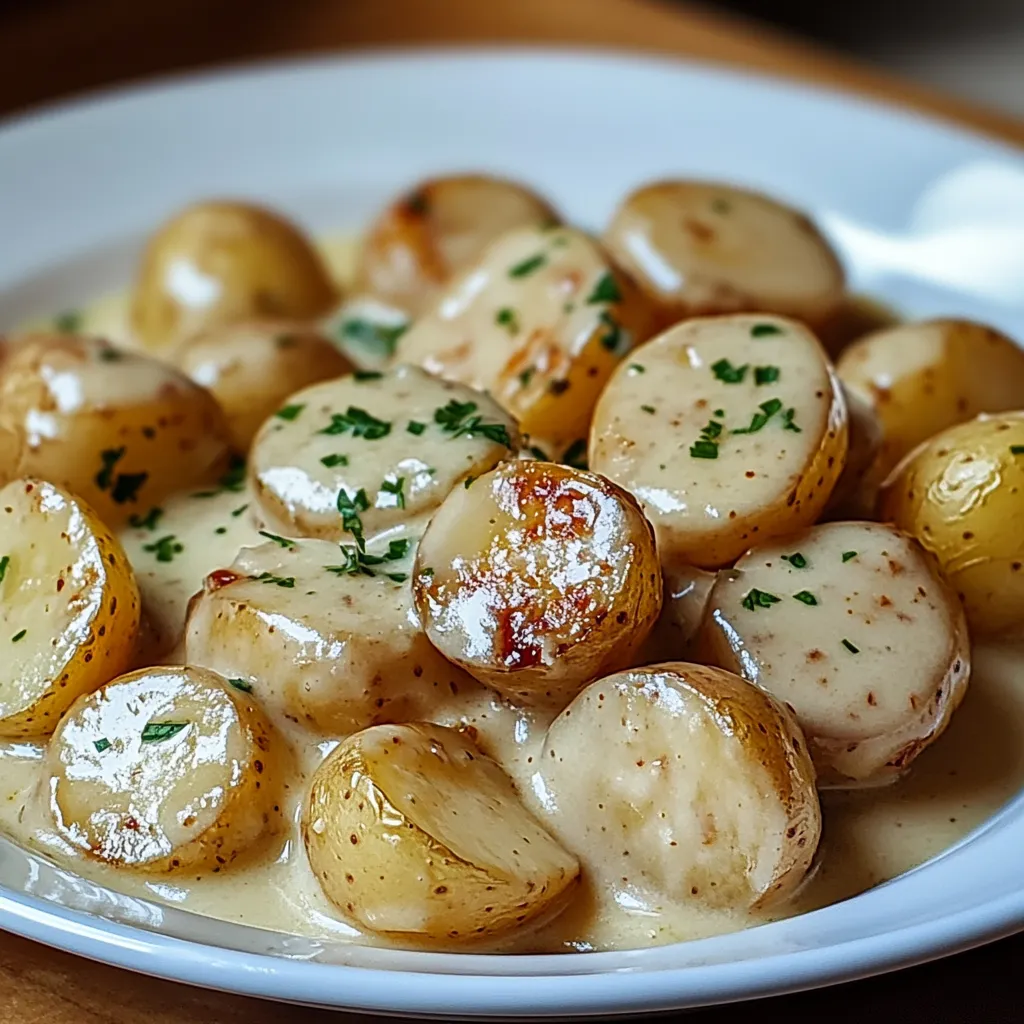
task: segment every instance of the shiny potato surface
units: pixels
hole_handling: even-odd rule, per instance
[[[651,183],[631,193],[619,206],[603,238],[614,258],[658,305],[667,324],[689,316],[741,312],[769,312],[788,316],[819,326],[832,316],[844,294],[844,271],[834,251],[806,214],[761,194],[716,183],[674,180]]]
[[[418,548],[414,574],[414,594],[422,622],[432,642],[451,661],[517,704],[562,707],[592,678],[625,665],[646,638],[662,607],[661,576],[651,528],[629,493],[596,475],[547,462],[513,461],[452,492],[433,517]]]
[[[191,602],[185,640],[186,662],[207,667],[230,679],[241,679],[274,720],[288,719],[322,735],[345,736],[369,725],[429,715],[436,700],[473,683],[434,648],[419,625],[413,607],[409,575],[415,542],[405,538],[369,548],[366,553],[320,540],[288,541],[282,539],[242,550],[230,566],[207,575],[202,592]]]
[[[841,389],[848,412],[849,440],[845,464],[825,510],[825,517],[832,519],[869,519],[873,517],[879,489],[883,476],[880,457],[884,440],[883,430],[880,419],[873,406],[857,393],[841,385]]]
[[[334,539],[354,536],[353,529],[369,537],[431,511],[464,479],[487,471],[518,447],[519,439],[514,420],[487,396],[457,384],[436,379],[416,367],[400,366],[384,371],[364,371],[313,386],[295,394],[264,424],[253,444],[249,473],[261,514],[271,529],[300,536]]]
[[[519,420],[522,431],[555,457],[586,434],[595,402],[617,364],[633,346],[649,337],[653,327],[649,305],[591,237],[572,228],[523,228],[500,236],[475,265],[450,283],[437,302],[398,340],[397,359],[488,392]]]
[[[1024,413],[1012,412],[978,418],[943,431],[909,454],[884,483],[879,501],[879,516],[915,537],[930,555],[962,601],[972,634],[979,637],[1020,633],[1024,625],[1024,455]]]
[[[0,490],[0,690],[0,738],[40,737],[49,735],[76,698],[92,691],[125,670],[133,656],[140,620],[140,597],[132,569],[120,544],[86,505],[52,484],[32,479],[16,479]]]
[[[280,809],[280,762],[287,755],[252,698],[212,673],[190,666],[141,669],[113,681],[75,703],[50,742],[45,759],[46,789],[50,814],[59,834],[82,854],[120,868],[165,873],[204,870],[218,873],[283,825]]]
[[[316,249],[297,226],[268,209],[238,201],[207,201],[186,208],[164,223],[149,239],[136,277],[130,312],[131,329],[146,349],[167,353],[187,337],[204,329],[250,319],[275,318],[309,321],[326,314],[336,302],[336,289]]]
[[[370,227],[361,246],[356,273],[357,287],[416,316],[425,311],[451,277],[476,262],[490,243],[501,234],[518,227],[542,227],[556,222],[556,215],[544,199],[520,184],[486,175],[453,175],[422,181],[382,211]]]
[[[678,661],[625,671],[591,683],[551,725],[540,757],[535,788],[544,795],[555,835],[576,854],[595,885],[626,886],[657,898],[742,910],[779,905],[795,892],[811,867],[822,824],[813,771],[799,726],[787,708],[745,681],[721,669]]]
[[[0,414],[24,432],[25,446],[18,469],[19,474],[47,479],[81,496],[111,528],[122,525],[130,516],[159,503],[166,495],[208,480],[227,461],[228,431],[222,412],[213,397],[182,374],[155,359],[118,349],[99,339],[68,336],[38,336],[22,344],[8,362],[0,379]]]
[[[913,539],[886,525],[860,522],[825,524],[754,548],[720,576],[710,594],[698,645],[699,657],[743,676],[794,710],[806,736],[821,785],[843,787],[894,782],[945,729],[966,692],[971,662],[966,626],[960,603]]]
[[[848,441],[847,411],[839,387],[820,345],[806,328],[792,320],[765,315],[737,315],[686,320],[634,351],[615,373],[596,407],[590,438],[589,463],[592,470],[610,478],[636,496],[656,529],[663,564],[716,568],[730,563],[752,544],[814,522],[824,509],[846,460]]]
[[[994,413],[1020,408],[1024,403],[1024,353],[1009,337],[984,325],[968,320],[942,319],[901,324],[869,335],[845,350],[836,367],[843,384],[872,403],[880,419],[884,434],[880,463],[883,476],[908,452],[940,431],[986,412]]]
[[[341,376],[352,371],[353,365],[325,336],[307,325],[288,321],[251,321],[208,329],[188,339],[176,353],[175,362],[181,370],[215,397],[225,414],[236,451],[246,452],[262,423],[284,404],[289,395],[316,382]]]
[[[579,868],[576,858],[562,848],[520,802],[509,777],[458,730],[414,722],[366,729],[340,745],[315,772],[303,818],[303,835],[310,864],[327,898],[360,928],[416,944],[444,945],[498,940],[512,932],[537,925],[562,910],[575,889]]]
[[[323,328],[335,341],[340,350],[359,368],[365,370],[383,370],[392,362],[400,336],[409,328],[410,316],[404,311],[367,293],[358,293],[348,297],[326,322]]]

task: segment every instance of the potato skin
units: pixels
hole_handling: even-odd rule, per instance
[[[24,439],[21,431],[11,424],[0,421],[0,486],[4,485],[16,476],[21,462],[24,445]]]
[[[883,428],[874,407],[856,392],[840,384],[848,414],[849,443],[845,462],[822,517],[829,520],[850,519],[869,519],[873,516],[879,488],[883,477],[880,456],[883,445]]]
[[[334,750],[315,773],[303,815],[303,837],[310,864],[328,899],[357,926],[412,944],[443,945],[498,940],[517,930],[532,928],[558,914],[575,890],[580,866],[522,806],[507,775],[457,730],[424,723],[372,727],[351,737]]]
[[[337,300],[337,291],[317,251],[297,226],[270,210],[239,201],[208,201],[188,207],[169,219],[150,237],[139,268],[131,303],[130,320],[133,333],[149,350],[166,353],[190,335],[207,328],[254,318],[290,318],[308,322],[326,314]]]
[[[881,488],[878,516],[915,537],[962,600],[973,637],[1019,633],[1024,625],[1024,533],[1019,526],[1024,520],[1024,412],[984,415],[946,430],[920,445],[895,468]]]

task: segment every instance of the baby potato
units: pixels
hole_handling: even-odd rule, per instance
[[[435,725],[415,723],[377,726],[358,733],[335,749],[314,774],[301,828],[310,865],[327,898],[357,927],[419,945],[444,945],[495,940],[550,920],[567,904],[576,887],[580,867],[574,856],[562,848],[520,802],[510,778],[459,731]]]
[[[218,873],[259,842],[282,829],[280,768],[286,753],[252,698],[212,673],[192,667],[157,667],[126,674],[78,701],[60,724],[47,749],[44,765],[49,812],[59,835],[83,854],[116,867],[156,874],[204,870]]]
[[[189,206],[164,223],[148,241],[138,272],[131,301],[130,329],[144,347],[165,354],[190,335],[204,329],[252,319],[276,318],[309,321],[326,314],[337,301],[337,291],[319,254],[301,229],[275,212],[252,204],[234,201],[208,201]]]
[[[691,645],[698,633],[711,590],[717,574],[691,566],[681,565],[663,569],[664,598],[663,609],[644,647],[639,660],[641,664],[689,659]]]
[[[4,485],[16,476],[23,456],[24,440],[21,432],[12,425],[0,421],[0,486]]]
[[[330,340],[308,325],[285,321],[252,321],[211,328],[188,339],[176,355],[176,363],[192,380],[212,393],[224,411],[235,450],[246,452],[260,426],[293,392],[319,381],[341,376],[352,371],[354,367]]]
[[[824,514],[828,519],[872,519],[882,478],[879,456],[883,443],[883,431],[874,407],[858,394],[841,384],[841,389],[848,412],[849,440],[847,455],[843,469],[830,498]]]
[[[738,673],[793,709],[805,733],[821,786],[883,785],[896,780],[920,753],[942,734],[964,695],[970,672],[970,652],[964,615],[958,601],[913,539],[886,525],[855,522],[826,524],[756,547],[737,562],[733,571],[720,573],[709,599],[698,646],[700,659]]]
[[[319,540],[295,542],[282,539],[242,550],[229,568],[212,571],[190,606],[185,639],[186,661],[215,671],[244,685],[276,721],[283,718],[325,735],[345,736],[369,725],[426,716],[440,693],[446,696],[470,682],[431,645],[416,619],[408,576],[414,543],[405,537],[365,552]]]
[[[154,359],[116,349],[100,339],[66,336],[37,336],[23,343],[8,361],[0,381],[0,413],[25,433],[25,448],[19,464],[19,475],[40,477],[67,488],[86,500],[111,528],[123,524],[133,512],[158,504],[166,495],[209,479],[227,461],[228,429],[219,406],[210,394],[170,367]]]
[[[591,683],[549,727],[534,782],[557,838],[580,857],[582,867],[596,886],[635,890],[675,901],[742,910],[775,906],[792,896],[808,872],[820,838],[821,818],[813,770],[799,726],[785,706],[731,673],[715,668],[678,661],[625,671]]]
[[[39,738],[50,734],[77,697],[90,692],[125,670],[133,655],[140,622],[140,596],[126,553],[89,507],[48,482],[18,478],[0,489],[0,650],[0,738]]]
[[[365,370],[384,370],[392,360],[400,337],[408,328],[411,319],[405,311],[366,294],[357,294],[350,297],[333,313],[324,326],[325,332],[335,339],[338,347],[358,368]]]
[[[1020,632],[1024,626],[1024,456],[1024,412],[1012,412],[979,418],[950,428],[930,439],[905,458],[884,483],[879,499],[879,516],[914,536],[934,560],[963,603],[973,636],[981,637]]]
[[[397,359],[422,366],[432,373],[487,391],[518,419],[522,430],[548,451],[558,453],[586,434],[595,401],[624,353],[651,335],[651,312],[646,301],[589,236],[575,229],[522,228],[501,236],[486,251],[479,261],[444,290],[437,303],[398,339]]]
[[[968,420],[983,412],[1004,412],[1024,406],[1024,352],[1007,336],[987,326],[967,320],[939,319],[898,325],[869,335],[848,348],[838,361],[837,372],[848,389],[858,392],[874,406],[883,426],[884,437],[879,462],[883,478],[900,459],[919,444],[948,427]]]
[[[435,379],[416,367],[400,366],[388,371],[362,371],[299,391],[263,425],[253,444],[249,473],[262,515],[269,528],[293,535],[326,539],[375,534],[432,511],[459,482],[489,470],[519,445],[515,421],[487,396],[460,385]]]
[[[710,569],[729,564],[753,543],[793,531],[818,519],[844,466],[848,442],[847,410],[839,387],[820,345],[807,329],[794,321],[765,314],[692,319],[676,325],[639,349],[615,373],[596,407],[590,438],[589,463],[592,470],[610,478],[635,495],[656,528],[660,557],[666,566],[690,565]]]
[[[626,665],[648,635],[662,608],[661,578],[652,529],[630,494],[608,481],[587,472],[541,461],[513,461],[450,493],[429,524],[418,549],[414,574],[414,598],[428,637],[447,658],[518,705],[563,708],[590,679]]]
[[[416,316],[425,311],[451,277],[477,261],[490,243],[501,234],[518,227],[541,227],[557,222],[557,216],[545,200],[521,184],[485,175],[452,175],[423,181],[383,210],[369,228],[360,250],[356,273],[356,286]]]
[[[670,180],[649,184],[629,194],[616,211],[603,238],[615,261],[633,276],[643,291],[659,306],[665,326],[686,317],[737,312],[767,312],[792,317],[817,327],[828,321],[844,297],[844,271],[832,247],[806,215],[763,194],[712,182]]]

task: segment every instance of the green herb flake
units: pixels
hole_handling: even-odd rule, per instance
[[[250,504],[247,503],[235,509],[230,513],[232,517],[237,518],[244,514],[244,513],[248,508]]]
[[[220,526],[215,529],[214,533],[217,535],[224,535],[228,533],[228,528],[224,526]]]
[[[843,646],[850,652],[854,654],[860,653],[860,650],[852,643],[848,639],[844,638],[842,641]]]
[[[818,604],[816,597],[808,591],[804,590],[793,595],[794,599],[801,602],[806,605],[810,606],[814,606]]]
[[[10,555],[4,555],[0,560],[0,582],[2,582],[5,576],[10,563]]]
[[[622,301],[622,294],[613,274],[609,271],[600,278],[586,300],[586,304],[616,303]]]
[[[339,492],[337,499],[337,508],[342,517],[343,529],[352,534],[360,551],[365,550],[365,542],[361,520],[359,513],[369,508],[369,503],[365,489],[359,489],[353,496],[349,496],[343,487]]]
[[[351,341],[368,351],[387,357],[393,356],[399,339],[409,327],[406,323],[391,326],[380,324],[361,318],[352,318],[342,322],[338,330],[339,338],[344,341]]]
[[[761,386],[778,381],[780,374],[780,370],[777,366],[755,366],[754,374],[755,384]]]
[[[547,260],[547,256],[543,253],[539,253],[524,260],[510,268],[508,272],[510,278],[520,278],[528,276],[546,264]]]
[[[405,477],[397,477],[394,481],[384,480],[381,486],[381,492],[392,495],[396,498],[396,508],[405,509],[406,505],[404,490]]]
[[[218,481],[219,486],[224,490],[237,493],[243,491],[245,486],[246,463],[244,459],[236,456],[232,460],[228,470]]]
[[[432,578],[435,574],[434,569],[430,567],[426,567],[420,571],[419,575],[428,578]]]
[[[707,440],[698,440],[691,445],[689,451],[690,456],[694,458],[705,459],[718,459],[718,446],[715,442]]]
[[[720,409],[715,409],[717,410],[713,410],[713,416],[720,418],[724,418],[725,414],[724,410]]]
[[[854,551],[846,551],[842,553],[842,562],[845,563],[857,556],[858,552]]]
[[[485,424],[481,415],[474,415],[478,408],[475,402],[459,402],[453,399],[445,407],[435,410],[434,421],[445,431],[454,437],[465,436],[479,436],[509,448],[513,447],[506,426],[500,423]]]
[[[1024,454],[1024,445],[1019,444],[1015,445],[1011,445],[1010,450],[1011,454],[1015,455],[1020,455]]]
[[[164,513],[162,508],[154,507],[144,516],[140,516],[136,514],[131,515],[129,519],[129,525],[133,528],[143,530],[155,530]]]
[[[753,611],[758,608],[768,608],[772,605],[778,603],[781,599],[776,595],[754,588],[749,591],[743,598],[741,602],[742,607],[748,610]]]
[[[470,475],[465,478],[464,483],[464,489],[468,490],[477,477]]]
[[[655,407],[647,404],[640,405],[641,410],[650,415],[655,415],[656,411]]]
[[[143,551],[155,554],[157,562],[166,563],[172,562],[175,556],[183,552],[185,547],[177,540],[176,535],[166,535],[153,543],[143,546]]]
[[[101,738],[92,742],[97,753],[101,753],[110,748],[111,744],[107,738]]]
[[[105,347],[99,350],[99,357],[101,361],[108,362],[119,362],[124,358],[124,354],[117,349],[112,347]]]
[[[118,474],[111,492],[111,496],[114,502],[119,504],[136,501],[139,489],[144,485],[149,476],[146,472],[131,474]]]
[[[295,585],[295,577],[281,577],[269,572],[264,572],[255,577],[257,580],[265,584],[274,585],[287,589],[294,589]]]
[[[117,464],[127,451],[123,446],[116,449],[107,449],[100,452],[101,468],[94,478],[97,487],[104,491],[109,490],[113,482],[113,472]]]
[[[141,741],[144,743],[161,742],[171,738],[186,728],[189,723],[185,722],[148,722],[141,733]]]
[[[799,433],[802,433],[802,428],[797,425],[794,421],[795,413],[795,409],[791,407],[785,411],[783,419],[784,419],[784,429]]]
[[[404,573],[389,573],[385,576],[390,580],[396,583],[402,583],[408,580],[408,574]]]
[[[372,577],[376,574],[368,567],[401,560],[408,554],[410,542],[407,538],[390,541],[386,554],[380,555],[367,554],[365,550],[346,545],[341,545],[341,551],[345,559],[343,564],[324,567],[325,571],[338,575],[350,575],[361,574]]]
[[[285,421],[292,422],[296,420],[305,408],[305,403],[291,404],[283,407],[275,412],[275,417]]]
[[[378,371],[364,370],[355,370],[352,375],[354,381],[360,383],[374,381],[383,379],[384,374]]]
[[[752,326],[750,333],[752,337],[757,338],[779,335],[783,333],[782,329],[774,324],[766,323],[759,323]]]
[[[297,546],[296,541],[275,534],[264,530],[259,530],[259,535],[264,537],[283,548],[289,549]]]
[[[242,692],[248,693],[252,693],[253,687],[249,681],[241,678],[232,678],[227,681],[232,687]]]
[[[348,466],[349,462],[348,455],[337,453],[325,456],[320,459],[321,464],[328,468],[334,468],[338,466]]]
[[[562,455],[559,461],[564,464],[573,468],[584,470],[588,470],[587,447],[587,440],[582,438],[572,442]]]
[[[57,315],[54,320],[54,327],[59,333],[74,334],[80,331],[84,323],[84,319],[80,311],[70,310]]]
[[[350,405],[344,414],[336,413],[332,415],[330,425],[318,431],[318,434],[330,436],[342,435],[351,432],[353,437],[374,440],[387,436],[391,430],[391,423],[377,419],[363,409]]]
[[[524,388],[528,387],[536,371],[532,367],[526,369],[517,375],[521,387]]]
[[[416,436],[422,435],[426,429],[426,424],[416,421],[409,421],[407,425],[407,432]]]
[[[624,346],[625,333],[616,319],[606,310],[602,310],[598,318],[606,329],[600,340],[601,345],[608,351],[617,355]]]
[[[789,562],[795,569],[805,569],[808,563],[803,553],[797,552],[790,555],[781,555],[782,560]]]
[[[759,405],[760,412],[754,414],[749,427],[732,430],[731,434],[749,434],[758,432],[766,425],[771,418],[782,410],[782,402],[777,398],[773,398]]]
[[[635,375],[642,374],[646,372],[646,367],[641,364],[631,363],[628,368],[630,373]]]
[[[12,643],[16,643],[22,640],[25,636],[27,632],[27,629],[23,629],[12,637]]]
[[[738,367],[734,367],[728,359],[723,358],[712,364],[711,368],[712,372],[717,379],[727,384],[737,384],[742,382],[749,368],[749,364],[744,364]]]
[[[503,307],[497,311],[495,318],[496,324],[505,328],[511,336],[515,336],[520,331],[520,324],[515,310],[510,307]]]

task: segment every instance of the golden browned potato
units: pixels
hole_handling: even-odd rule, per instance
[[[740,312],[768,312],[792,317],[818,327],[830,318],[844,296],[844,272],[834,250],[805,214],[762,194],[717,183],[673,180],[648,184],[625,197],[604,234],[604,241],[614,258],[658,305],[666,325],[689,316]]]
[[[813,769],[800,728],[785,706],[740,678],[720,669],[678,661],[624,671],[589,685],[549,727],[533,787],[543,800],[555,836],[579,856],[584,871],[596,887],[637,891],[649,897],[740,910],[776,906],[795,893],[811,867],[822,827]]]
[[[356,274],[357,287],[416,316],[425,311],[451,277],[475,263],[489,244],[502,233],[518,227],[541,227],[557,222],[557,216],[545,200],[521,184],[485,175],[455,175],[424,180],[384,209],[369,228],[360,251]]]
[[[916,542],[890,526],[848,521],[819,526],[754,548],[740,559],[733,570],[721,572],[710,594],[698,644],[698,658],[740,674],[794,710],[804,731],[821,785],[845,787],[891,783],[907,770],[916,757],[942,734],[965,693],[970,671],[970,650],[962,607]]]
[[[351,372],[354,366],[322,333],[308,325],[286,321],[251,321],[212,328],[188,339],[176,354],[176,363],[192,380],[212,393],[224,411],[236,450],[246,452],[261,424],[284,404],[288,396],[306,386]]]
[[[140,621],[139,591],[125,552],[91,509],[51,483],[18,478],[0,490],[0,694],[0,737],[40,737],[50,734],[77,696],[91,692],[126,669],[133,655]]]
[[[0,421],[0,487],[5,484],[16,476],[22,459],[24,444],[24,439],[21,431],[11,424]]]
[[[488,392],[518,419],[522,431],[555,457],[587,433],[594,404],[615,367],[630,349],[650,335],[653,324],[649,304],[590,236],[573,228],[523,228],[501,235],[477,262],[445,288],[438,301],[399,338],[396,359]]]
[[[135,284],[130,313],[131,329],[145,348],[164,353],[172,351],[181,341],[200,330],[250,319],[274,318],[310,321],[328,313],[337,300],[336,289],[315,247],[297,226],[268,209],[239,201],[209,201],[190,206],[162,225],[147,243]]]
[[[930,554],[963,603],[972,634],[978,637],[1020,632],[1024,626],[1024,467],[1024,412],[1010,412],[976,419],[947,429],[929,440],[905,458],[884,483],[879,502],[880,517],[913,535]]]
[[[118,678],[77,702],[62,721],[47,749],[45,767],[49,814],[62,837],[83,854],[117,867],[159,873],[204,870],[219,873],[252,847],[282,829],[281,782],[288,754],[251,697],[211,672],[191,667],[146,668]]]
[[[562,848],[521,804],[509,777],[459,731],[434,724],[379,725],[357,734],[339,746],[315,772],[303,818],[303,835],[310,865],[328,899],[357,927],[421,946],[501,940],[517,930],[529,930],[559,913],[574,892],[580,869],[575,857]]]
[[[44,478],[69,489],[86,500],[109,526],[120,526],[133,514],[157,504],[168,494],[200,483],[217,474],[228,457],[228,427],[216,400],[182,374],[155,359],[118,349],[97,338],[43,335],[26,340],[10,358],[0,379],[0,414],[24,432],[25,446],[18,468],[19,474]]]
[[[414,593],[422,621],[430,639],[446,657],[515,703],[561,708],[591,679],[626,665],[648,635],[662,608],[662,583],[652,529],[631,495],[607,480],[584,471],[540,461],[512,461],[451,493],[432,518],[418,549],[414,573]]]
[[[985,325],[965,320],[943,319],[903,324],[868,335],[845,350],[836,369],[846,388],[858,393],[873,405],[882,423],[884,438],[879,462],[883,476],[911,449],[948,427],[966,421],[983,412],[1000,412],[1024,407],[1024,353],[1009,337]]]
[[[857,393],[841,385],[848,414],[849,440],[847,455],[842,472],[830,497],[824,516],[830,519],[868,519],[873,517],[879,488],[883,478],[879,457],[883,444],[883,431],[880,420],[873,406]]]
[[[691,565],[710,569],[729,564],[753,543],[809,525],[821,515],[844,465],[848,446],[847,410],[836,378],[817,340],[803,325],[780,317],[743,314],[683,321],[635,351],[615,373],[595,409],[589,449],[589,466],[634,494],[657,530],[660,557],[665,566]]]

